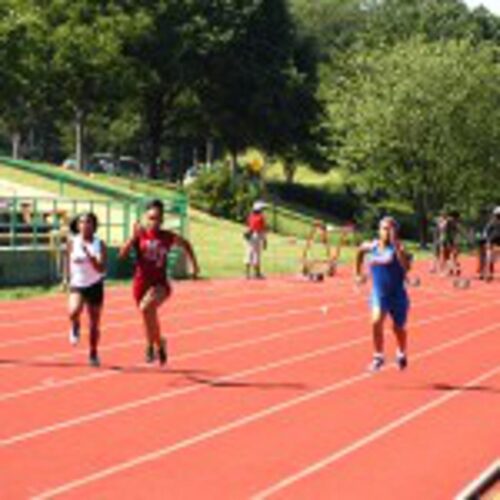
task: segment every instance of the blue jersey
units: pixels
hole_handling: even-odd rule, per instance
[[[405,281],[406,271],[400,263],[393,245],[389,245],[382,249],[377,241],[370,244],[368,252],[368,262],[371,271],[373,287],[373,295],[383,298],[394,298],[406,295],[405,288]]]

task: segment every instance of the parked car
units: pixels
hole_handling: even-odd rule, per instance
[[[85,169],[88,172],[107,173],[111,174],[115,172],[116,168],[116,161],[114,155],[110,153],[94,153],[91,158]]]
[[[188,168],[184,176],[183,181],[183,185],[187,186],[193,183],[196,179],[200,173],[201,171],[198,167],[194,166]]]
[[[144,165],[137,160],[133,157],[129,156],[123,156],[119,158],[117,164],[117,168],[116,172],[119,174],[135,176],[142,176],[147,173]]]
[[[70,157],[66,159],[62,162],[61,167],[65,169],[76,169],[77,166],[76,161],[75,159]]]

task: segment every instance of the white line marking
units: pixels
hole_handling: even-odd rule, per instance
[[[252,496],[252,500],[264,500],[277,493],[329,466],[347,456],[381,438],[431,410],[443,405],[452,399],[456,398],[465,391],[461,388],[457,388],[444,395],[439,397],[396,419],[360,439],[305,468],[295,474],[289,476],[266,489]],[[500,365],[488,371],[464,384],[464,389],[483,382],[500,372]]]
[[[473,481],[468,485],[460,492],[459,492],[455,498],[455,500],[470,500],[475,499],[477,494],[479,489],[480,491],[485,483],[489,483],[492,479],[494,480],[495,478],[500,479],[500,460],[496,460],[493,464],[484,471]]]
[[[325,321],[316,324],[296,329],[286,330],[255,339],[227,344],[211,349],[207,349],[171,358],[173,362],[200,357],[239,348],[257,344],[261,342],[267,342],[277,338],[293,335],[297,332],[308,331],[325,326]],[[59,382],[55,381],[49,386],[43,384],[28,387],[8,393],[4,393],[0,395],[0,402],[14,399],[36,393],[62,388],[84,382],[98,380],[109,377],[119,375],[119,371],[108,371],[79,376],[63,380]],[[418,326],[450,318],[455,318],[471,312],[476,312],[485,308],[491,307],[491,302],[486,306],[477,307],[460,310],[458,313],[452,313],[445,315],[433,316],[419,322],[415,322],[413,326]],[[130,341],[119,344],[114,344],[102,349],[102,351],[115,349],[121,347],[128,347],[134,344],[138,344],[143,342],[141,341]],[[354,320],[364,320],[364,318],[357,315],[352,317],[343,317],[328,323],[334,325]],[[169,338],[177,338],[192,335],[198,333],[189,331],[173,335]],[[70,355],[65,352],[56,357],[66,357]],[[359,338],[368,341],[367,335]],[[422,306],[430,302],[423,302],[417,305]],[[54,360],[54,355],[49,358]],[[139,367],[146,365],[139,364]]]
[[[163,392],[155,395],[114,406],[101,410],[22,433],[0,440],[0,446],[5,447],[58,431],[69,428],[102,418],[138,408],[151,404],[207,389],[206,386],[189,386],[176,390]],[[218,384],[232,381],[271,370],[336,352],[367,341],[360,338],[348,342],[320,349],[296,356],[287,358],[224,376],[215,378],[212,384]],[[487,333],[498,328],[498,324],[476,331],[452,341],[439,345],[452,346]],[[411,359],[419,359],[418,354]]]
[[[197,315],[218,313],[226,311],[234,311],[234,306],[226,306],[217,308],[211,307],[195,310],[189,309],[189,314],[184,313],[186,302],[196,304],[196,301],[183,301],[174,300],[168,309],[163,309],[164,313],[161,319],[167,318],[169,322],[174,319],[190,317]],[[284,298],[283,294],[279,299],[268,301],[252,302],[249,304],[238,306],[238,310],[251,309],[257,309],[264,305],[285,303],[285,299],[297,300],[313,298],[318,300],[322,298],[331,299],[331,294],[323,288],[321,292],[309,292],[306,297],[302,297],[294,293],[287,294]],[[9,346],[29,344],[32,342],[39,342],[63,336],[65,336],[65,333],[57,334],[53,334],[17,339],[6,340],[0,343],[0,348]],[[113,326],[120,326],[132,324],[140,324],[141,322],[134,307],[126,307],[118,310],[120,316],[129,312],[134,315],[135,319],[126,321],[114,322]],[[43,323],[43,318],[37,318],[37,320],[29,321],[38,324]],[[65,317],[61,311],[61,315],[55,318],[63,321]],[[339,304],[355,303],[355,299],[351,301],[344,301]],[[231,294],[241,299],[241,292],[238,294]],[[267,291],[263,290],[258,296],[260,297]],[[110,313],[107,308],[106,315]],[[14,326],[20,323],[13,323]],[[29,310],[30,314],[33,311]],[[102,330],[107,331],[107,328]]]
[[[272,406],[258,412],[253,413],[202,433],[193,436],[157,450],[117,464],[76,480],[64,484],[36,495],[33,499],[40,500],[54,497],[127,470],[159,459],[179,451],[206,441],[288,409],[310,401],[372,377],[370,373],[364,373],[347,378],[306,394]],[[499,328],[500,323],[481,330],[478,330],[460,338],[436,346],[413,356],[413,362],[462,343]],[[477,383],[477,379],[470,383]],[[498,366],[495,371],[500,370]],[[451,396],[447,395],[447,399]]]

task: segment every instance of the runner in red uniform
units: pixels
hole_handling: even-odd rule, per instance
[[[120,258],[127,258],[131,250],[135,251],[136,258],[133,285],[133,293],[142,317],[147,340],[146,361],[150,363],[154,361],[157,353],[160,364],[164,365],[167,360],[166,342],[161,333],[157,310],[171,294],[171,287],[167,277],[167,258],[172,247],[177,246],[183,248],[192,262],[194,276],[199,273],[197,261],[190,243],[180,236],[170,231],[161,229],[164,216],[164,205],[160,200],[154,200],[146,207],[146,227],[142,227],[138,222],[134,228],[134,234],[123,246],[120,251]]]

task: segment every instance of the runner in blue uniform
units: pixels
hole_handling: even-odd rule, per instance
[[[384,217],[379,224],[379,237],[376,241],[363,243],[359,248],[356,260],[356,280],[358,284],[365,282],[366,278],[362,272],[365,256],[371,272],[372,280],[371,306],[372,312],[372,324],[374,351],[373,359],[369,367],[370,371],[376,372],[380,370],[384,364],[384,326],[385,318],[389,315],[393,322],[393,329],[397,342],[398,348],[396,356],[396,361],[400,370],[404,370],[408,365],[407,350],[407,333],[406,326],[410,303],[405,286],[406,274],[409,268],[409,257],[398,237],[396,221],[390,217]]]

